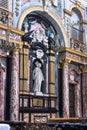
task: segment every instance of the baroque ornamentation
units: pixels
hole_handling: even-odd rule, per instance
[[[16,0],[16,4],[15,11],[17,17],[19,14],[19,12],[20,0]]]
[[[7,53],[8,56],[9,54],[12,50],[13,50],[15,46],[13,42],[6,41],[4,40],[0,40],[0,47],[3,51]]]
[[[33,42],[41,42],[46,44],[48,42],[48,38],[45,34],[45,30],[43,28],[39,28],[37,29],[29,36],[33,38],[32,41]]]
[[[0,23],[1,23],[12,26],[12,13],[11,13],[7,11],[2,8],[0,8]]]
[[[49,7],[53,5],[53,6],[57,7],[58,5],[58,1],[56,0],[42,0],[43,2],[44,9],[46,12],[47,8],[48,7]]]
[[[83,72],[87,72],[87,65],[81,65],[80,68],[81,71]]]
[[[68,66],[68,64],[72,61],[69,59],[64,58],[60,60],[59,63],[63,66]]]
[[[84,52],[86,48],[86,45],[83,43],[79,41],[72,38],[70,44],[72,49],[78,50],[79,51]]]

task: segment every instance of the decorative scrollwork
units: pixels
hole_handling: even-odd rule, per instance
[[[12,50],[13,50],[15,46],[13,42],[11,42],[4,40],[0,40],[0,49],[1,49],[5,52],[6,52],[8,56],[9,54]]]

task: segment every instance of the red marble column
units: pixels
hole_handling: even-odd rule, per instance
[[[13,121],[17,121],[18,120],[19,108],[19,56],[18,51],[19,50],[15,49],[12,56],[12,61],[11,76],[11,86],[10,101],[10,120]]]
[[[5,88],[4,90],[5,86],[4,84],[5,82],[5,76],[6,78],[5,74],[6,75],[5,71],[5,67],[4,66],[3,67],[1,63],[0,66],[0,121],[3,121],[4,119],[4,98],[5,100],[4,96]]]
[[[80,82],[78,82],[76,86],[75,93],[75,113],[76,117],[81,117],[82,116],[81,109],[81,95]]]
[[[63,116],[64,118],[68,118],[69,116],[69,89],[68,76],[68,62],[65,58],[63,65]]]
[[[87,69],[86,71],[82,73],[82,87],[83,101],[83,117],[86,117],[87,119],[87,71],[86,73]]]

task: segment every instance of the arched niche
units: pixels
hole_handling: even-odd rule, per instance
[[[18,29],[22,29],[22,25],[24,20],[28,14],[32,13],[36,13],[37,14],[48,21],[50,24],[51,22],[51,26],[52,24],[54,28],[56,32],[56,33],[60,34],[60,39],[64,40],[63,41],[64,47],[68,47],[68,37],[66,31],[62,22],[59,17],[55,15],[52,11],[48,10],[48,12],[44,12],[43,9],[43,7],[41,6],[32,6],[28,8],[23,11],[19,19],[18,24]]]
[[[58,79],[58,74],[57,75],[56,79],[55,77],[55,73],[57,73],[58,73],[58,66],[58,60],[54,60],[59,58],[57,57],[59,56],[55,56],[54,46],[55,46],[56,52],[60,50],[56,49],[56,45],[61,48],[60,44],[62,43],[63,47],[68,47],[68,39],[67,34],[65,30],[61,20],[52,12],[48,10],[48,12],[44,12],[42,7],[40,6],[34,6],[27,8],[21,15],[18,24],[18,28],[24,31],[25,31],[25,35],[22,38],[23,41],[26,41],[26,38],[29,45],[30,45],[29,52],[29,60],[30,64],[29,69],[30,78],[29,83],[31,88],[30,89],[31,92],[33,92],[32,85],[33,87],[33,75],[32,75],[35,65],[34,67],[34,62],[37,58],[36,54],[37,52],[37,50],[39,50],[43,51],[44,55],[39,59],[42,61],[42,73],[43,71],[45,81],[43,82],[43,86],[47,86],[41,91],[44,93],[52,93],[52,91],[54,95],[55,91],[55,85],[57,89],[58,87],[58,81],[54,81],[57,79]],[[37,33],[38,34],[39,32],[39,37],[38,37]],[[48,85],[49,84],[51,85]]]

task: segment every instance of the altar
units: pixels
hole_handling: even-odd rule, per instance
[[[50,118],[49,120],[48,118],[48,123],[47,123],[50,127],[54,127],[52,126],[56,127],[57,130],[61,129],[62,130],[67,130],[65,129],[70,130],[86,130],[87,128],[87,118]]]

